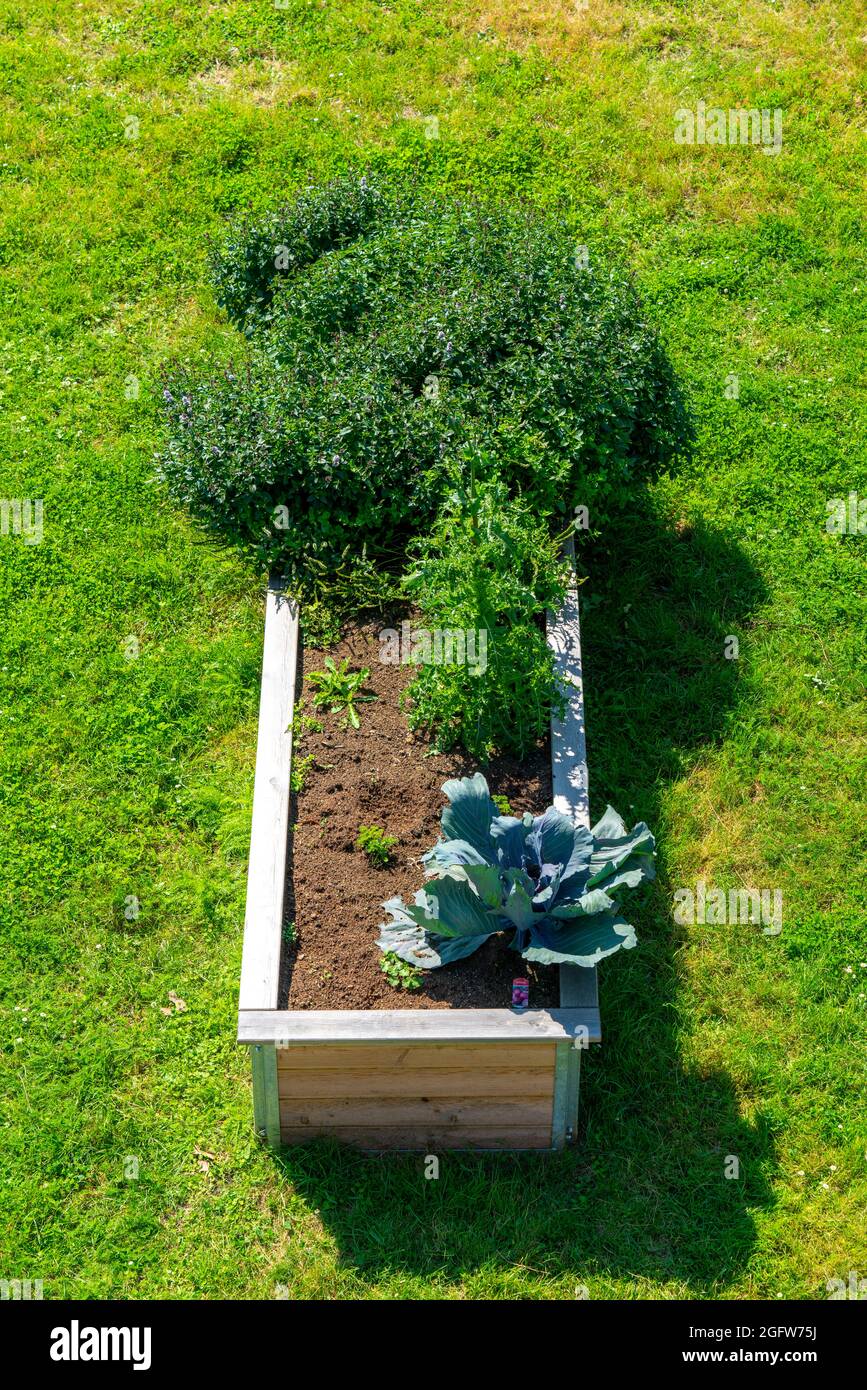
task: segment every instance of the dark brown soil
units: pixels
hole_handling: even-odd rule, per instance
[[[440,787],[448,777],[469,775],[477,769],[461,751],[436,755],[427,739],[410,734],[398,698],[411,676],[411,668],[380,663],[379,624],[353,627],[330,652],[307,650],[302,653],[302,713],[320,720],[323,732],[302,729],[294,754],[297,763],[313,755],[301,793],[293,797],[286,921],[296,923],[296,941],[283,947],[281,1006],[296,1009],[333,1009],[509,1007],[514,976],[530,978],[530,1007],[557,1006],[558,974],[554,967],[534,967],[506,945],[508,936],[497,934],[468,959],[422,975],[422,988],[411,991],[390,986],[381,971],[376,929],[388,917],[380,904],[400,893],[408,902],[425,881],[420,858],[438,839],[440,813],[445,803]],[[493,793],[507,796],[514,813],[543,811],[551,802],[550,752],[547,740],[520,764],[509,758],[496,759],[483,769]],[[322,667],[325,655],[348,660],[349,669],[371,668],[364,692],[378,695],[377,701],[358,705],[362,728],[353,731],[342,715],[314,709],[306,675]],[[376,825],[397,839],[389,866],[377,869],[355,845],[360,825]]]

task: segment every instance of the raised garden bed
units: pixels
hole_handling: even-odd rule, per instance
[[[490,941],[473,961],[449,967],[425,984],[425,997],[395,996],[377,980],[375,955],[366,974],[363,944],[343,984],[327,963],[327,934],[311,933],[308,959],[303,920],[297,949],[283,944],[288,869],[295,847],[303,845],[306,862],[317,852],[344,854],[356,827],[340,817],[342,800],[372,796],[369,769],[363,772],[366,745],[380,758],[401,756],[413,770],[406,780],[406,798],[424,790],[424,805],[405,807],[410,843],[424,849],[431,836],[422,818],[430,802],[428,785],[467,769],[461,759],[432,758],[424,769],[416,757],[406,758],[405,727],[388,721],[395,701],[383,701],[355,751],[361,762],[350,769],[330,768],[332,792],[322,786],[290,835],[293,716],[299,658],[298,611],[275,584],[268,591],[247,902],[239,1009],[238,1041],[252,1049],[255,1126],[271,1145],[292,1144],[325,1135],[368,1149],[558,1149],[575,1137],[582,1049],[601,1038],[595,968],[559,966],[559,1001],[519,1012],[505,1006],[463,1006],[476,990],[481,1001],[501,997],[512,974],[527,974],[525,963]],[[579,824],[589,825],[577,588],[571,588],[561,612],[549,621],[548,636],[561,676],[568,678],[570,699],[565,718],[552,721],[550,748],[552,803]],[[545,768],[526,763],[490,769],[492,790],[540,798],[534,810],[548,803]],[[316,904],[303,877],[292,887],[311,926],[340,911],[334,900]],[[379,918],[370,915],[364,889],[343,941],[351,941],[365,913],[370,944]],[[313,1007],[320,1000],[332,1005],[347,994],[370,1000],[364,1008]],[[546,987],[543,971],[531,984],[537,999]],[[333,801],[334,843],[323,798]],[[396,668],[384,668],[376,681],[400,677]]]

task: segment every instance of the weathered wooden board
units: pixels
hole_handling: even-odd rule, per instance
[[[567,692],[567,703],[564,715],[551,717],[552,786],[554,806],[578,825],[590,827],[589,796],[578,583],[572,582],[560,612],[548,616],[547,639],[554,656],[555,669]],[[556,1069],[554,1122],[552,1136],[553,1147],[559,1147],[574,1137],[577,1125],[580,1078],[580,1051],[559,1045]],[[559,982],[561,1008],[589,1010],[598,1021],[586,1041],[600,1042],[597,969],[561,964]],[[565,555],[574,576],[575,568],[574,546],[571,539],[565,548]]]
[[[589,826],[589,797],[578,586],[574,583],[568,588],[563,606],[557,614],[548,614],[547,639],[553,655],[556,674],[567,690],[568,697],[564,717],[555,716],[551,723],[551,742],[553,803],[556,808],[579,824]],[[574,570],[574,548],[570,542],[566,549],[566,558]]]
[[[278,1088],[281,1099],[342,1097],[474,1097],[551,1097],[554,1070],[552,1060],[547,1066],[524,1070],[486,1066],[467,1068],[421,1068],[417,1070],[373,1068],[365,1069],[357,1052],[352,1067],[333,1071],[316,1069],[300,1070],[296,1069],[278,1070]]]
[[[278,1073],[323,1070],[341,1070],[362,1066],[367,1075],[377,1072],[406,1070],[413,1073],[450,1068],[461,1070],[535,1070],[553,1073],[555,1044],[551,1043],[500,1043],[495,1048],[488,1044],[463,1044],[459,1043],[366,1045],[362,1054],[356,1044],[337,1044],[326,1046],[277,1048]]]
[[[437,1129],[420,1125],[390,1128],[339,1126],[326,1125],[320,1128],[310,1126],[286,1127],[281,1130],[281,1140],[284,1145],[304,1143],[319,1137],[326,1137],[369,1152],[394,1151],[409,1151],[435,1155],[445,1150],[501,1151],[508,1150],[549,1150],[551,1146],[550,1124],[543,1131],[536,1127],[520,1128],[513,1125],[507,1128],[492,1128],[456,1126]]]
[[[280,1047],[353,1042],[359,1044],[412,1042],[503,1043],[521,1041],[556,1042],[588,1037],[590,1041],[598,1040],[599,1024],[598,1009],[530,1010],[520,1014],[507,1009],[453,1010],[433,1010],[265,1010],[246,1010],[239,1013],[238,1041],[242,1043],[271,1042]]]
[[[299,623],[297,608],[276,584],[268,588],[267,601],[243,951],[239,1003],[239,1009],[276,1009],[278,994],[288,831],[292,740],[291,726],[296,678]]]
[[[520,1044],[419,1044],[402,1047],[331,1046],[277,1049],[281,1142],[293,1144],[320,1133],[339,1136],[364,1148],[551,1147],[556,1044],[531,1041]],[[308,1056],[316,1059],[317,1066],[298,1066],[298,1060]],[[484,1144],[468,1136],[483,1132]]]
[[[442,1097],[426,1100],[401,1097],[290,1099],[280,1101],[281,1130],[309,1126],[316,1128],[339,1126],[385,1128],[406,1128],[417,1124],[423,1128],[445,1129],[462,1125],[473,1128],[535,1128],[550,1135],[552,1099],[514,1096],[508,1099],[473,1097]]]

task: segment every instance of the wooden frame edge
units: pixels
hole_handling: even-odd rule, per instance
[[[564,716],[551,715],[552,786],[554,806],[577,824],[590,828],[588,766],[587,762],[579,599],[575,568],[574,541],[570,538],[564,547],[564,557],[572,570],[572,579],[560,613],[547,615],[547,638],[554,655],[555,670],[569,692]],[[601,1026],[597,1025],[580,1047],[558,1045],[557,1070],[555,1074],[555,1114],[552,1129],[552,1144],[556,1149],[574,1141],[577,1132],[580,1086],[581,1049],[589,1042],[601,1042]],[[591,1011],[600,1020],[597,968],[563,964],[559,972],[560,1005],[562,1009],[583,1008]]]
[[[601,1038],[598,1008],[513,1011],[506,1009],[472,1010],[243,1010],[239,1012],[238,1042],[245,1045],[270,1044],[280,1047],[346,1043],[357,1044],[462,1042],[467,1043],[530,1042],[586,1045]]]
[[[239,1000],[239,1009],[276,1009],[279,988],[283,908],[287,858],[294,702],[298,658],[299,620],[298,606],[285,594],[281,580],[270,580],[267,596],[252,819]]]

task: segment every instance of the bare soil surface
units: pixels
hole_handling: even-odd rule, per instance
[[[436,755],[429,740],[409,733],[399,699],[413,668],[380,663],[379,623],[348,628],[342,641],[327,652],[306,649],[301,656],[301,709],[296,703],[296,766],[311,757],[302,791],[292,798],[289,872],[285,921],[295,923],[295,942],[283,946],[280,1006],[296,1009],[345,1009],[509,1007],[513,977],[530,979],[530,1007],[552,1007],[559,1003],[557,968],[533,966],[507,947],[508,936],[497,934],[468,959],[422,975],[422,988],[410,991],[390,986],[380,968],[381,954],[376,944],[379,924],[387,919],[381,903],[400,893],[408,902],[425,881],[420,858],[439,838],[439,817],[445,802],[441,789],[446,778],[469,775],[477,769],[461,751]],[[484,769],[492,793],[507,796],[514,814],[543,811],[551,802],[550,750],[547,740],[520,764],[509,757],[494,760]],[[377,695],[377,701],[358,705],[362,727],[353,731],[343,715],[314,709],[308,675],[322,668],[326,654],[338,664],[347,657],[349,669],[371,668],[364,692]],[[388,866],[376,869],[355,845],[361,825],[374,825],[397,838]],[[305,714],[322,723],[322,732],[303,728]]]

